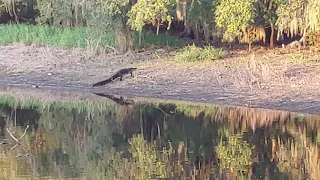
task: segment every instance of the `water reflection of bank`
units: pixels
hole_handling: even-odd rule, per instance
[[[17,135],[22,135],[25,125],[31,125],[22,143],[28,150],[31,156],[23,158],[15,158],[19,151],[13,151],[11,155],[5,153],[8,149],[9,145],[0,145],[3,153],[0,160],[0,178],[13,179],[25,177],[57,177],[70,178],[91,177],[88,179],[135,179],[181,177],[188,179],[205,179],[205,177],[213,179],[246,179],[250,176],[254,179],[288,179],[305,178],[314,179],[319,176],[320,169],[317,146],[320,141],[320,135],[318,131],[320,117],[279,111],[233,107],[223,107],[206,105],[163,103],[150,103],[142,102],[126,106],[113,103],[107,104],[97,104],[89,101],[83,104],[59,103],[40,103],[35,101],[23,104],[23,108],[12,100],[8,101],[3,100],[1,105],[0,128],[1,139],[9,137],[4,128],[16,129]]]

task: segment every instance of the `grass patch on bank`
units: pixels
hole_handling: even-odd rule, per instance
[[[214,60],[221,59],[224,54],[223,50],[220,48],[215,48],[211,46],[198,47],[193,44],[193,45],[188,46],[184,47],[181,51],[176,53],[174,58],[178,61],[191,62],[200,62]]]
[[[51,26],[44,25],[42,26],[38,26],[23,24],[9,24],[5,25],[0,25],[0,33],[3,35],[0,39],[0,45],[8,45],[14,43],[22,43],[26,45],[32,45],[49,46],[69,49],[72,48],[84,48],[96,52],[108,52],[114,49],[115,45],[115,35],[114,30],[110,29],[106,30],[101,30],[87,27],[71,28],[62,28]],[[183,40],[176,37],[171,36],[167,34],[161,34],[157,35],[153,33],[148,31],[144,31],[142,35],[142,46],[144,47],[152,45],[161,46],[181,46],[185,43]],[[134,38],[134,44],[137,48],[138,42],[138,33],[135,33]]]

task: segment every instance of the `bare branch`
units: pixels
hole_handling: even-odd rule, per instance
[[[14,136],[8,128],[6,128],[6,129],[8,133],[11,137],[13,139],[17,142],[20,141],[15,137]]]
[[[27,126],[24,131],[24,132],[19,139],[20,140],[24,137],[26,133],[28,128],[29,128],[29,125],[27,125]]]

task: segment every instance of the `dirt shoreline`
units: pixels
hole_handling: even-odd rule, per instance
[[[0,94],[18,96],[16,88],[20,87],[31,87],[24,90],[30,96],[41,92],[49,96],[49,92],[55,95],[54,99],[67,99],[71,94],[67,91],[87,92],[92,91],[131,97],[155,98],[207,103],[221,105],[243,106],[257,108],[263,108],[315,114],[320,114],[320,54],[309,54],[305,52],[292,54],[284,54],[279,51],[258,51],[248,54],[240,52],[236,54],[228,51],[224,59],[212,62],[192,64],[188,63],[180,63],[168,60],[168,52],[163,49],[132,54],[120,55],[96,55],[76,49],[72,51],[45,47],[35,47],[19,45],[0,47],[0,82],[1,86]],[[91,84],[104,79],[117,70],[126,67],[138,67],[133,78],[129,77],[115,83],[102,87],[92,88]],[[58,91],[66,91],[65,95],[59,95]],[[32,89],[32,85],[37,85],[40,89]]]
[[[292,100],[263,101],[259,103],[251,100],[247,94],[242,95],[238,94],[233,94],[238,98],[232,98],[232,93],[225,93],[221,95],[214,95],[208,96],[208,94],[202,94],[200,97],[199,93],[193,94],[184,94],[180,95],[168,94],[159,94],[158,91],[154,91],[146,93],[138,92],[139,90],[135,89],[117,88],[112,88],[107,91],[103,89],[83,89],[63,87],[43,87],[35,89],[27,85],[20,85],[10,86],[2,84],[0,86],[0,95],[7,95],[23,99],[30,98],[45,100],[56,101],[54,100],[69,101],[80,102],[88,99],[98,101],[104,101],[109,99],[96,96],[91,92],[97,92],[121,96],[128,98],[141,98],[157,100],[181,101],[193,103],[205,103],[214,105],[231,106],[236,106],[252,108],[269,109],[310,114],[320,115],[319,109],[320,105],[319,101],[301,101],[296,102]]]

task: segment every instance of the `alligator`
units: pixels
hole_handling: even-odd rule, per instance
[[[109,78],[103,81],[98,82],[92,85],[93,87],[102,86],[108,83],[110,83],[114,81],[115,79],[120,78],[120,82],[121,81],[123,80],[123,76],[130,73],[132,78],[133,76],[133,71],[137,69],[138,68],[124,68],[126,69],[121,69],[118,71],[113,75]]]

